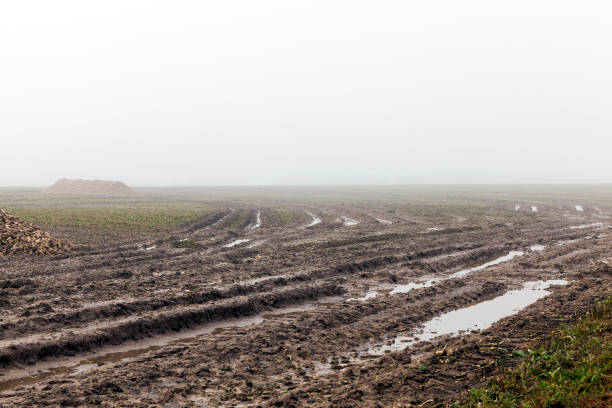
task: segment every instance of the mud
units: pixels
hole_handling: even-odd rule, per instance
[[[244,210],[244,204],[223,203],[218,210],[177,230],[136,241],[114,243],[51,257],[0,257],[0,407],[35,406],[122,406],[126,407],[203,406],[346,406],[441,405],[458,393],[482,383],[498,369],[496,362],[509,351],[533,347],[546,339],[552,329],[575,319],[596,300],[610,294],[612,279],[609,266],[612,239],[594,226],[596,214],[583,211],[585,228],[571,229],[577,222],[563,216],[562,205],[540,205],[539,212],[514,211],[513,202],[487,203],[487,211],[463,207],[384,207],[371,204],[285,204],[284,211],[295,214],[291,222],[279,227],[263,204]],[[179,248],[170,243],[182,240],[198,244]],[[249,215],[245,223],[232,221],[239,212]],[[342,217],[359,223],[346,228]]]

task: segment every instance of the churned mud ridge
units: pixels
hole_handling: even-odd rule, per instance
[[[66,312],[50,313],[52,306],[42,304],[33,310],[37,315],[35,319],[6,322],[0,325],[0,339],[28,333],[38,330],[46,330],[64,327],[78,323],[85,323],[100,319],[114,318],[181,305],[200,304],[274,289],[281,286],[367,271],[382,268],[386,266],[416,259],[423,259],[449,251],[469,251],[475,246],[440,248],[401,257],[385,257],[368,259],[348,264],[339,265],[333,268],[293,274],[277,277],[264,278],[256,282],[240,282],[221,288],[212,288],[201,291],[192,291],[180,295],[161,297],[151,297],[113,301],[106,304],[72,310]],[[461,256],[455,257],[452,266],[461,265],[466,266],[479,260],[501,253],[504,249],[498,248],[487,248]],[[28,280],[5,281],[3,287],[18,289],[27,285],[35,285],[35,282]],[[414,269],[425,268],[416,261],[407,265]],[[121,278],[122,276],[111,276],[105,278]],[[129,272],[124,278],[132,278]],[[91,282],[91,277],[87,277],[86,281]],[[446,266],[451,266],[451,262],[446,262]]]
[[[90,333],[68,335],[66,339],[52,340],[47,342],[43,341],[31,343],[11,344],[8,348],[0,351],[0,368],[15,364],[31,364],[37,361],[49,358],[86,352],[107,345],[115,345],[130,340],[134,340],[163,333],[185,329],[198,325],[224,319],[253,315],[267,308],[276,308],[318,298],[324,296],[338,295],[343,293],[343,289],[337,285],[326,284],[292,288],[282,291],[272,292],[247,298],[232,300],[228,302],[219,302],[209,306],[198,308],[193,308],[146,317],[114,325],[110,325],[102,330],[96,330]]]
[[[328,359],[379,335],[378,320],[371,318],[380,314],[389,328],[405,325],[416,325],[436,314],[492,297],[505,291],[505,285],[498,283],[489,283],[469,289],[460,281],[445,283],[446,287],[428,288],[406,296],[415,307],[403,309],[396,306],[404,302],[397,298],[389,300],[387,304],[352,305],[321,311],[316,310],[304,312],[299,325],[282,320],[271,320],[268,324],[226,339],[222,343],[210,338],[202,339],[193,350],[182,347],[177,356],[182,362],[182,377],[204,381],[211,387],[218,382],[210,378],[213,373],[227,379],[220,381],[217,393],[224,395],[230,391],[227,387],[227,383],[247,384],[252,380],[259,385],[233,390],[235,399],[245,401],[257,395],[269,398],[294,387],[299,382],[317,378],[313,371],[312,360]],[[157,366],[162,358],[168,357],[168,352],[161,352],[153,356],[143,358],[143,372],[135,372],[127,366],[120,372],[114,370],[112,376],[102,380],[114,382],[120,377],[121,387],[126,391],[131,387],[137,387],[144,381],[155,380],[171,369]],[[90,386],[80,388],[86,393],[72,389],[66,393],[60,385],[38,391],[40,396],[27,396],[33,404],[40,398],[46,398],[48,402],[69,396],[74,403],[85,403],[92,394],[87,392]],[[264,377],[272,379],[276,376],[283,379],[288,367],[293,379],[291,383],[278,390],[274,381],[258,380]],[[124,400],[121,406],[147,406],[147,401]],[[437,294],[445,293],[441,302],[432,303],[430,299]],[[205,355],[204,364],[200,363],[202,356],[197,357],[192,353],[196,350]],[[233,370],[223,369],[231,360]],[[428,311],[424,316],[422,310]],[[255,360],[257,364],[250,364]]]

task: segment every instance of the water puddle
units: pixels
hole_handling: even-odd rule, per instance
[[[270,280],[286,277],[286,275],[274,275],[272,276],[266,276],[247,280],[238,282],[239,285],[252,285],[257,283],[264,282]]]
[[[369,290],[364,297],[360,298],[351,298],[346,300],[349,301],[359,301],[363,302],[376,297],[378,294],[378,292],[374,290]]]
[[[546,247],[543,245],[532,245],[531,247],[530,245],[530,250],[534,252],[536,252],[543,251]]]
[[[308,228],[309,228],[316,225],[321,223],[322,220],[312,213],[308,211],[305,211],[305,213],[311,217],[313,218],[312,222],[305,227]]]
[[[415,289],[425,288],[433,286],[437,282],[441,280],[441,279],[436,280],[432,279],[421,283],[416,283],[402,284],[394,285],[390,293],[391,295],[396,294],[400,294],[407,293]]]
[[[582,237],[580,238],[565,240],[561,240],[557,242],[557,246],[558,245],[562,246],[563,245],[575,243],[583,240],[584,239],[586,238]]]
[[[434,278],[419,282],[413,282],[406,284],[402,284],[390,285],[391,290],[389,294],[391,295],[408,293],[413,290],[430,287],[440,282],[455,278],[463,277],[473,272],[480,271],[492,266],[500,264],[511,260],[516,257],[522,256],[526,253],[522,251],[511,251],[506,255],[481,265],[456,272],[446,277]],[[541,247],[536,245],[535,245],[532,247]],[[354,299],[358,301],[362,299]]]
[[[515,211],[519,211],[521,207],[521,206],[520,204],[516,204],[514,208]]]
[[[584,211],[583,207],[579,205],[575,205],[575,208],[577,212],[584,212]]]
[[[441,231],[442,229],[438,227],[431,227],[426,230],[428,231]]]
[[[290,314],[295,313],[299,313],[314,310],[316,307],[315,303],[307,303],[300,305],[282,308],[283,309],[276,309],[271,311],[267,311],[261,314],[264,316],[274,316]]]
[[[377,222],[384,224],[392,224],[392,221],[382,219],[378,218],[375,218]]]
[[[467,269],[462,270],[454,273],[450,275],[448,279],[459,277],[464,277],[470,273],[478,271],[483,270],[491,266],[497,265],[511,260],[516,257],[524,256],[524,251],[511,251],[506,255],[498,258],[492,261],[486,263],[482,265]]]
[[[251,249],[260,245],[266,242],[264,241],[266,240],[258,240],[260,241],[256,241],[246,247],[249,249]]]
[[[528,306],[552,293],[546,289],[552,286],[567,285],[567,280],[549,280],[541,281],[526,282],[522,289],[510,291],[489,301],[485,301],[469,307],[449,312],[433,319],[423,325],[417,334],[410,336],[399,336],[394,339],[392,344],[377,345],[368,349],[368,353],[374,355],[382,355],[388,352],[400,351],[419,342],[428,341],[440,336],[447,335],[457,336],[469,331],[486,329],[503,318],[516,314]]]
[[[257,216],[256,223],[254,224],[249,226],[248,229],[252,229],[250,230],[256,229],[260,227],[262,223],[261,218],[261,212],[259,211],[257,212]]]
[[[346,217],[342,216],[343,224],[345,226],[354,226],[360,223],[359,222],[359,221]]]
[[[592,228],[602,227],[605,225],[601,222],[594,222],[596,223],[589,224],[585,224],[576,226],[572,226],[568,227],[568,229],[573,230],[583,229]]]
[[[148,251],[156,249],[157,246],[156,245],[152,245],[152,246],[142,248],[142,247],[137,250],[141,251]]]
[[[231,248],[235,246],[239,245],[243,243],[249,242],[252,240],[248,239],[239,239],[237,240],[236,240],[223,246],[225,248]]]
[[[534,212],[538,212],[538,207],[536,206],[531,206],[531,211]]]

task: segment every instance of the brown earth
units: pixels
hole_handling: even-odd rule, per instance
[[[297,216],[289,225],[272,224],[270,210],[251,208],[250,221],[261,211],[261,227],[234,226],[232,208],[220,208],[217,213],[174,232],[138,242],[116,242],[47,259],[0,258],[0,406],[119,406],[123,407],[310,406],[443,406],[470,387],[481,385],[499,369],[500,362],[513,350],[536,347],[560,324],[576,320],[594,302],[612,292],[610,268],[612,241],[607,224],[594,224],[586,213],[583,220],[568,219],[560,209],[541,213],[467,210],[457,215],[457,209],[413,212],[403,210],[384,211],[377,207],[357,204],[313,207],[286,205]],[[424,323],[442,314],[481,303],[522,287],[525,282],[565,279],[568,285],[551,287],[547,296],[480,332],[469,332],[457,337],[444,336],[383,355],[372,353],[372,348],[391,343],[396,336],[416,334]],[[522,256],[459,276],[454,273],[487,263],[512,251],[524,251]],[[407,293],[391,294],[396,286],[433,279],[432,286],[415,288]],[[312,220],[305,210],[321,218],[321,223],[308,227]],[[352,227],[343,225],[343,216],[360,222]],[[364,296],[375,289],[377,297]],[[578,223],[591,226],[571,229]]]
[[[44,191],[47,193],[61,195],[76,195],[99,196],[119,197],[126,196],[133,196],[137,194],[124,183],[119,181],[87,180],[77,179],[73,180],[65,179],[61,179]]]
[[[33,226],[22,221],[18,218],[10,215],[2,210],[0,210],[0,256],[17,255],[55,255],[64,253],[70,250],[72,246],[51,236],[50,234],[43,232]]]

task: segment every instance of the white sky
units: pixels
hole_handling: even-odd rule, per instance
[[[0,0],[0,185],[47,185],[62,177],[122,180],[131,185],[414,183],[511,183],[612,182],[612,3],[608,1],[469,1],[383,1],[149,0],[61,1]]]

